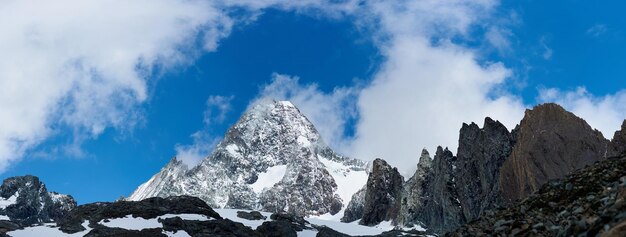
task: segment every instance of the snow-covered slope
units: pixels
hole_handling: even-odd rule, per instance
[[[178,195],[189,195],[199,197],[214,208],[233,208],[274,212],[285,211],[299,215],[310,215],[335,214],[345,207],[353,193],[366,183],[365,162],[340,156],[330,149],[323,141],[311,122],[289,101],[272,101],[255,105],[244,114],[235,125],[230,128],[223,139],[209,156],[200,162],[197,166],[188,168],[181,162],[174,158],[158,173],[136,190],[128,199],[139,200],[155,196],[164,197]]]

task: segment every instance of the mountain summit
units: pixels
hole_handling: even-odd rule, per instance
[[[337,214],[346,205],[350,198],[366,181],[365,162],[344,157],[337,154],[326,145],[313,125],[290,101],[271,101],[257,104],[244,113],[237,123],[228,130],[223,140],[219,143],[211,154],[194,167],[187,167],[180,161],[174,158],[158,173],[136,190],[128,199],[139,200],[154,196],[163,197],[182,195],[189,195],[199,197],[215,208],[233,208],[259,210],[274,212],[284,211],[299,215]]]

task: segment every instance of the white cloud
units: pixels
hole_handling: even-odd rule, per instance
[[[433,150],[436,145],[449,146],[454,152],[461,122],[482,121],[486,115],[499,120],[511,129],[521,118],[524,107],[520,99],[501,90],[512,72],[499,62],[480,62],[476,52],[453,43],[450,39],[469,36],[472,27],[478,25],[495,31],[486,35],[495,47],[507,48],[506,29],[494,28],[487,23],[499,2],[495,0],[432,0],[410,1],[306,0],[302,1],[260,0],[209,1],[193,0],[141,0],[131,1],[97,0],[90,1],[62,0],[52,2],[27,0],[0,2],[0,50],[5,56],[0,58],[0,134],[0,170],[54,133],[60,127],[69,127],[79,140],[96,137],[108,128],[129,129],[143,118],[137,108],[148,99],[150,80],[156,68],[167,70],[191,63],[203,51],[217,51],[219,40],[227,36],[235,23],[253,20],[268,7],[323,17],[352,19],[357,27],[370,34],[385,60],[369,84],[323,92],[315,84],[301,85],[297,78],[276,74],[260,94],[293,101],[313,121],[330,145],[355,157],[368,160],[379,156],[406,170],[414,167],[423,146]],[[604,113],[611,117],[622,116],[624,92],[615,95],[598,98],[585,93],[574,93],[578,99],[559,99],[584,113]],[[191,164],[205,156],[217,141],[205,131],[193,134],[194,145],[176,147],[178,155]],[[222,122],[230,101],[227,97],[212,97],[207,102],[206,124]],[[349,121],[358,115],[355,137],[345,137],[344,132]],[[236,18],[227,14],[234,8],[246,10]],[[553,51],[542,41],[545,48],[544,58],[549,59]],[[568,98],[569,93],[558,92],[554,98]]]
[[[385,60],[369,85],[352,88],[341,88],[329,93],[321,91],[314,85],[300,85],[297,79],[279,75],[274,75],[274,81],[261,91],[261,97],[267,96],[292,100],[312,121],[332,146],[354,157],[366,160],[382,157],[407,174],[413,171],[422,147],[426,147],[432,151],[439,145],[450,147],[453,152],[456,148],[459,130],[463,122],[481,122],[487,116],[500,120],[511,129],[523,116],[524,106],[519,98],[502,92],[501,87],[512,73],[500,63],[481,63],[473,51],[451,43],[448,39],[458,36],[467,36],[471,26],[483,19],[487,19],[493,7],[497,5],[497,1],[368,1],[346,13],[354,16],[357,26],[371,33]],[[352,99],[357,92],[355,110],[359,117],[355,127],[355,137],[346,137],[344,133],[347,119],[352,119],[351,103],[341,103]],[[500,37],[499,46],[505,47],[505,39]]]
[[[388,58],[380,72],[376,75],[372,84],[361,92],[358,103],[360,118],[356,128],[357,134],[352,147],[354,155],[363,159],[371,159],[381,157],[402,168],[405,173],[411,172],[418,159],[421,148],[425,147],[432,152],[439,145],[448,147],[455,153],[458,142],[458,132],[463,122],[482,122],[485,116],[489,116],[502,122],[510,129],[522,118],[524,107],[519,98],[509,95],[492,95],[493,91],[506,80],[510,73],[502,64],[496,63],[484,66],[480,65],[471,51],[449,44],[436,47],[429,45],[426,39],[409,38],[396,40],[386,53]]]
[[[201,48],[195,47],[198,35],[204,35],[203,47],[207,50],[215,50],[218,40],[227,35],[232,21],[207,1],[142,0],[132,1],[98,0],[88,1],[64,0],[54,1],[37,1],[33,0],[15,1],[10,0],[0,3],[0,64],[0,148],[0,172],[11,163],[21,158],[26,151],[59,131],[54,130],[62,128],[70,130],[76,142],[98,136],[107,128],[129,129],[141,120],[142,114],[136,112],[139,105],[148,99],[148,81],[156,65],[165,70],[190,62]]]
[[[175,147],[176,153],[176,157],[189,167],[193,167],[197,164],[204,158],[208,156],[213,149],[221,139],[221,136],[215,136],[210,129],[212,125],[221,124],[224,120],[227,114],[231,109],[231,102],[234,96],[229,96],[213,95],[208,98],[206,104],[203,121],[204,123],[204,127],[191,135],[193,142],[189,145],[185,145],[177,144]]]
[[[568,91],[563,91],[556,88],[543,88],[539,89],[539,95],[538,100],[541,102],[554,102],[561,105],[566,109],[584,119],[593,127],[602,132],[605,138],[611,139],[615,131],[620,129],[622,123],[626,117],[626,90],[619,91],[614,94],[609,94],[602,96],[596,96],[588,92],[585,87],[579,87],[574,90]]]

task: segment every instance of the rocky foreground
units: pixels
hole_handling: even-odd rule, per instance
[[[197,237],[212,236],[255,237],[288,236],[318,236],[322,237],[349,236],[322,225],[311,224],[303,218],[287,213],[262,214],[256,211],[238,211],[236,217],[224,218],[199,198],[188,196],[178,196],[165,198],[155,197],[137,201],[126,201],[94,203],[79,206],[74,209],[62,219],[53,224],[20,228],[19,226],[2,230],[2,236],[88,236],[92,237],[107,236],[136,236],[140,237],[177,236],[192,236]],[[410,231],[392,230],[376,236],[427,236],[426,233],[414,230]]]
[[[626,156],[618,156],[607,159],[573,173],[564,179],[549,182],[542,186],[538,191],[511,208],[489,211],[479,218],[446,235],[447,236],[599,236],[626,236]]]

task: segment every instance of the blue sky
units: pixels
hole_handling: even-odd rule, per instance
[[[32,173],[41,178],[50,190],[72,194],[79,203],[110,201],[128,195],[183,150],[207,156],[211,146],[233,124],[250,103],[264,97],[290,99],[313,121],[332,148],[367,161],[377,156],[392,160],[393,165],[413,166],[422,147],[432,149],[436,144],[453,147],[461,121],[482,123],[483,116],[491,116],[502,121],[510,128],[520,119],[524,109],[540,102],[557,101],[607,134],[626,118],[626,20],[619,9],[626,9],[622,1],[604,1],[602,5],[582,1],[501,1],[467,6],[417,4],[415,8],[395,3],[413,10],[400,13],[377,11],[356,4],[355,10],[340,5],[335,8],[313,3],[304,6],[277,3],[256,7],[252,2],[242,1],[241,6],[206,6],[205,10],[228,9],[229,20],[163,0],[163,9],[154,9],[154,16],[169,16],[171,12],[172,22],[146,21],[136,27],[159,30],[163,37],[150,40],[145,32],[129,37],[130,45],[109,43],[114,39],[93,44],[102,45],[103,52],[119,51],[121,54],[102,54],[99,48],[86,50],[81,45],[90,46],[103,36],[84,37],[80,27],[67,26],[69,32],[78,31],[60,39],[70,43],[51,46],[81,53],[71,58],[70,68],[62,55],[66,54],[47,49],[48,40],[55,39],[59,32],[47,31],[43,23],[40,33],[26,34],[26,41],[42,41],[4,56],[25,60],[43,54],[42,61],[33,62],[33,70],[41,68],[42,75],[34,74],[34,82],[63,84],[65,81],[54,77],[77,77],[68,87],[41,99],[54,102],[40,106],[40,103],[22,102],[36,110],[16,113],[44,114],[32,120],[0,114],[0,119],[9,133],[0,134],[0,156],[5,167],[1,178]],[[0,96],[0,104],[20,104],[21,95],[49,95],[32,84],[18,86],[26,79],[14,75],[29,75],[20,72],[0,74],[3,85],[17,85],[4,91],[18,100]],[[143,50],[129,60],[111,64],[117,56],[136,48]],[[187,22],[200,22],[186,29],[175,19],[191,16]],[[95,22],[93,27],[106,32],[109,22]],[[126,36],[134,34],[135,28],[111,31]],[[0,60],[0,69],[13,65],[8,59]],[[12,29],[20,32],[40,32],[32,29]],[[33,123],[32,128],[10,129]],[[1,36],[0,42],[17,43]],[[42,65],[61,65],[50,70]],[[422,10],[438,16],[425,17]],[[25,26],[37,20],[25,19]],[[431,43],[418,43],[425,38]],[[451,16],[439,16],[442,11]],[[46,12],[46,9],[27,10]],[[125,64],[133,70],[124,70]]]

